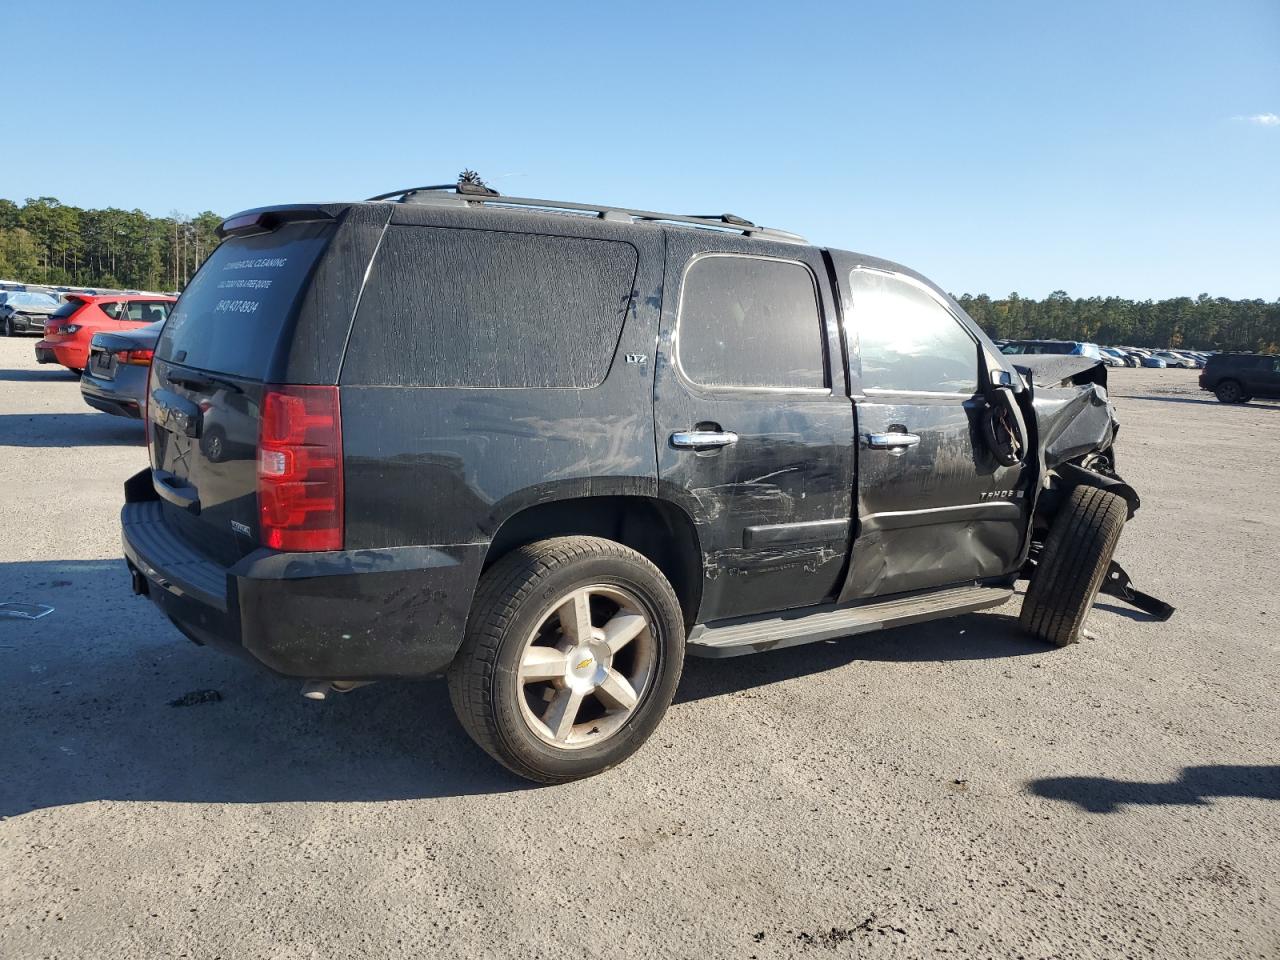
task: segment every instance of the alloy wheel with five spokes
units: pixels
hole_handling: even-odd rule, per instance
[[[687,628],[681,605],[670,582],[649,559],[625,545],[599,537],[576,535],[545,539],[514,548],[484,571],[473,599],[465,638],[449,670],[449,692],[456,714],[467,733],[494,758],[519,775],[547,784],[595,775],[625,760],[647,740],[669,707],[681,674]]]
[[[656,662],[657,654],[648,619],[639,600],[620,587],[598,584],[574,589],[556,603],[530,635],[519,666],[522,714],[532,731],[545,741],[560,748],[576,748],[603,740],[617,731],[626,721],[645,692]]]

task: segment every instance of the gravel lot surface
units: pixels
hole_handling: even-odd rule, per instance
[[[1121,418],[1120,467],[1146,503],[1121,540],[1119,556],[1142,588],[1180,607],[1167,625],[1103,599],[1089,623],[1097,638],[1064,650],[1048,649],[1016,633],[1017,607],[727,662],[690,661],[673,709],[651,743],[619,770],[576,785],[537,789],[507,776],[465,738],[452,717],[443,683],[379,684],[321,704],[302,700],[296,684],[188,643],[128,586],[116,522],[123,479],[147,464],[139,425],[89,410],[71,374],[34,364],[31,338],[0,341],[0,599],[52,603],[57,612],[37,622],[0,621],[0,953],[4,957],[821,957],[1280,957],[1280,470],[1280,402],[1225,408],[1195,388],[1195,371],[1113,370]],[[222,692],[222,700],[174,708],[169,702],[205,688]]]

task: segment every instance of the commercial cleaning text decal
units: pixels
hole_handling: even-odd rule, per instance
[[[275,257],[238,260],[224,264],[223,271],[255,269],[280,270],[286,265],[288,257]],[[229,313],[252,314],[260,307],[260,301],[247,299],[220,299],[215,307],[215,313]],[[237,278],[220,280],[217,285],[219,289],[234,289],[265,290],[270,288],[273,280],[264,278]]]

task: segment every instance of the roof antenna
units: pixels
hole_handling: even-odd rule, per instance
[[[499,192],[488,186],[476,171],[469,169],[464,169],[459,176],[456,188],[456,193],[483,196],[500,196]]]

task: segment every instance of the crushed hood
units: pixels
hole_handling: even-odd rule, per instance
[[[1110,451],[1119,428],[1118,418],[1106,390],[1107,376],[1105,365],[1091,357],[1044,355],[1018,357],[1014,365],[1030,389],[1039,440],[1044,456],[1044,464],[1049,469],[1092,453]]]
[[[1106,366],[1101,361],[1085,356],[1047,354],[1018,356],[1013,361],[1013,365],[1029,382],[1041,387],[1054,387],[1070,384],[1097,383],[1106,388]]]

